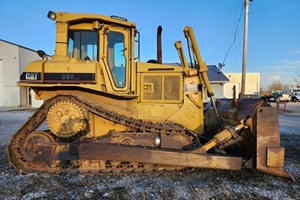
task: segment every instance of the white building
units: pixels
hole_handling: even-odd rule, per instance
[[[217,98],[224,98],[225,96],[225,85],[229,83],[229,79],[214,65],[207,65],[208,69],[207,73],[209,80],[211,84],[211,87],[214,93],[214,97]]]
[[[31,62],[38,59],[41,59],[34,50],[15,44],[5,41],[0,39],[0,107],[30,106],[35,107],[39,107],[42,102],[35,100],[33,92],[29,96],[29,89],[25,87],[18,87],[16,83],[20,80],[20,76],[25,67]]]
[[[225,75],[229,80],[229,82],[224,85],[224,97],[227,98],[233,98],[233,88],[235,85],[236,91],[236,98],[238,98],[238,96],[241,91],[241,84],[242,74],[240,73],[225,73]],[[260,91],[260,73],[247,73],[246,76],[246,82],[245,91],[246,95],[259,95]]]

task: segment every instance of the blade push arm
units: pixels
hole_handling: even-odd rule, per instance
[[[198,73],[199,79],[203,81],[207,90],[207,94],[209,98],[210,97],[218,122],[221,131],[222,129],[222,127],[219,115],[216,107],[214,98],[214,94],[211,87],[208,77],[207,73],[208,69],[206,63],[204,62],[203,61],[198,47],[194,33],[192,28],[188,26],[184,28],[184,34],[187,39],[188,43],[191,46],[194,57],[196,67],[198,71]]]
[[[205,85],[207,89],[208,97],[212,97],[214,96],[207,74],[208,69],[206,63],[204,62],[203,61],[197,44],[194,33],[192,28],[187,26],[187,27],[184,28],[184,34],[191,46],[194,56],[196,67],[198,70],[199,74]]]
[[[188,64],[182,48],[182,42],[180,41],[176,41],[175,46],[176,49],[178,53],[178,55],[180,59],[182,66],[184,68],[184,72],[187,67],[188,69]]]

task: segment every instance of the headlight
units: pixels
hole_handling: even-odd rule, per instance
[[[47,17],[52,20],[55,20],[56,18],[56,13],[51,11],[49,11]]]

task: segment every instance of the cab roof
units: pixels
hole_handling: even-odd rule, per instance
[[[127,19],[121,17],[115,16],[111,16],[111,17],[103,15],[97,14],[87,14],[79,13],[59,12],[53,12],[57,15],[56,16],[55,20],[58,22],[67,22],[72,24],[78,22],[92,22],[96,20],[100,22],[101,23],[115,24],[117,25],[129,27],[134,28],[136,27],[136,24],[132,22],[127,21]],[[50,12],[54,13],[51,11],[49,11],[50,14]]]

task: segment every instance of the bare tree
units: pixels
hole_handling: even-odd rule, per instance
[[[299,77],[295,77],[294,79],[295,83],[296,81],[297,87],[300,86],[300,75],[297,76]]]
[[[265,94],[269,94],[269,96],[272,92],[272,90],[277,90],[288,89],[289,87],[288,85],[284,84],[279,80],[277,81],[273,81],[271,85],[270,85],[266,91],[264,91]]]
[[[277,90],[284,89],[285,85],[279,80],[277,81],[272,82],[272,83],[269,88],[275,90]]]

